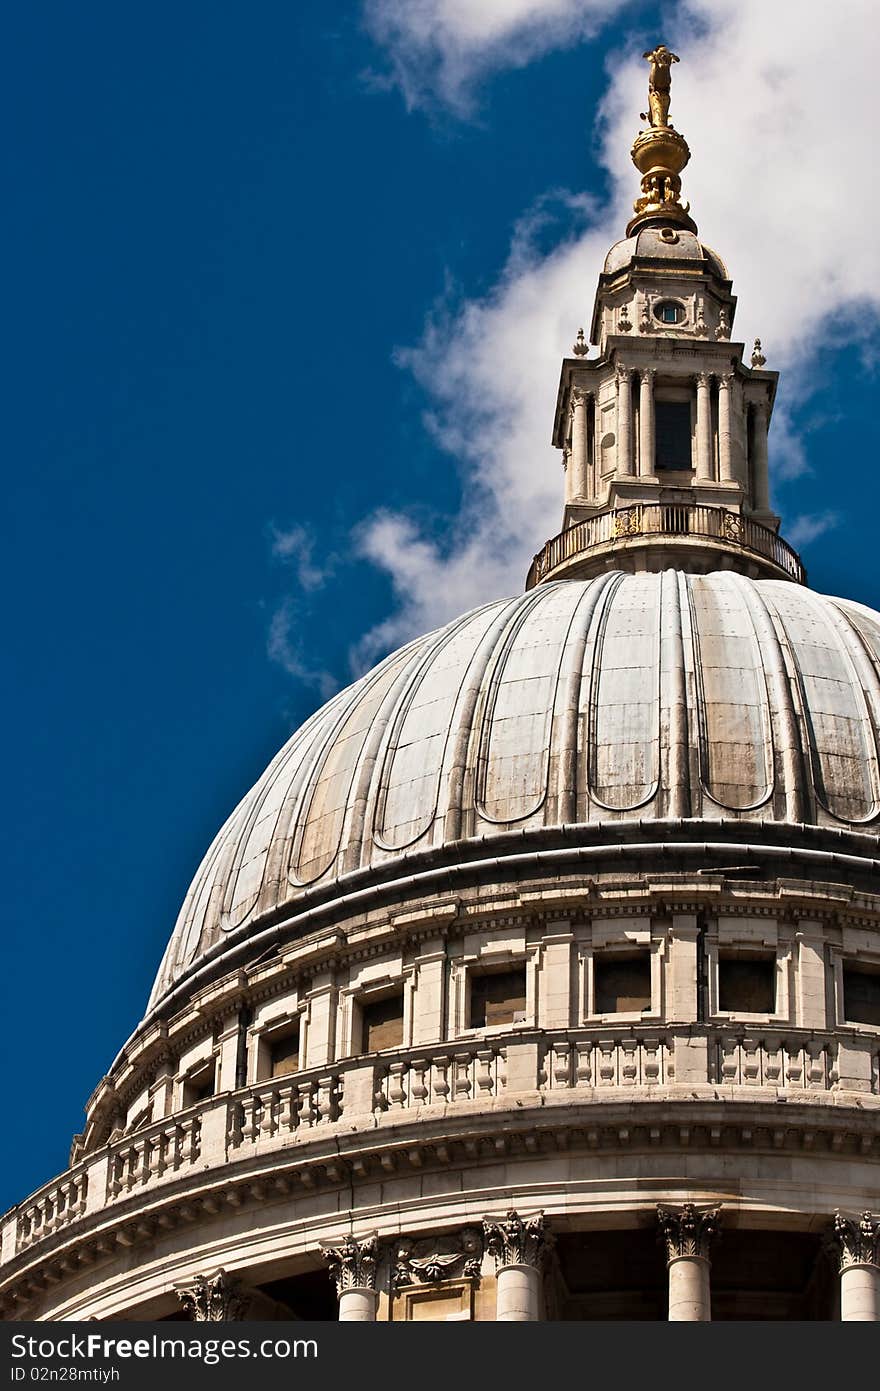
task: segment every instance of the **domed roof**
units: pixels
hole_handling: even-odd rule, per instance
[[[547,583],[520,597],[484,605],[399,650],[329,702],[292,736],[220,831],[191,884],[150,998],[153,1005],[207,952],[250,934],[261,920],[304,907],[316,891],[329,892],[343,876],[453,845],[458,840],[570,824],[686,817],[873,828],[879,816],[878,733],[880,726],[880,614],[856,603],[828,598],[786,581],[757,581],[727,570],[702,576],[671,571],[630,575],[615,571],[590,580]]]
[[[708,269],[722,280],[729,280],[727,268],[718,254],[699,239],[692,231],[681,228],[647,226],[642,228],[633,235],[619,241],[612,246],[607,254],[603,268],[604,275],[613,274],[629,265],[635,258],[648,258],[682,262],[695,261],[707,263]]]

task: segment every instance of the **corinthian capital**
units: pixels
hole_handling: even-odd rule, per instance
[[[379,1255],[378,1236],[374,1232],[359,1240],[350,1234],[339,1243],[320,1241],[323,1257],[327,1261],[331,1278],[335,1281],[338,1297],[349,1290],[358,1289],[375,1290]]]
[[[193,1321],[218,1322],[239,1321],[243,1318],[251,1297],[249,1293],[237,1278],[228,1275],[220,1268],[213,1276],[196,1275],[191,1281],[176,1286],[177,1297]]]
[[[574,387],[571,392],[571,403],[573,408],[577,408],[586,405],[590,394],[585,389],[578,387]]]
[[[710,1245],[719,1228],[719,1208],[698,1210],[693,1203],[685,1203],[682,1207],[673,1209],[658,1205],[657,1212],[661,1239],[665,1242],[668,1262],[678,1257],[687,1256],[709,1259]]]
[[[496,1270],[513,1265],[525,1265],[539,1267],[550,1246],[552,1240],[548,1231],[549,1224],[542,1211],[523,1220],[515,1210],[509,1210],[503,1220],[487,1218],[482,1222],[486,1250],[495,1257]]]
[[[838,1251],[841,1270],[853,1265],[865,1265],[880,1266],[880,1220],[868,1211],[862,1212],[857,1220],[846,1218],[837,1210],[833,1224],[833,1239]]]

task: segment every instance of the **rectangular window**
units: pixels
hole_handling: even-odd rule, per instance
[[[757,957],[727,956],[721,955],[719,959],[719,1009],[724,1012],[739,1014],[774,1014],[776,1005],[775,979],[776,975],[776,960],[774,956]]]
[[[524,1023],[526,1016],[526,972],[524,966],[512,970],[474,975],[471,980],[470,999],[470,1028],[482,1028],[513,1023]]]
[[[655,405],[655,469],[660,470],[688,470],[692,469],[691,446],[691,407],[689,401],[668,401],[656,400]]]
[[[269,1076],[273,1078],[286,1075],[297,1071],[299,1067],[299,1029],[298,1022],[286,1026],[269,1035],[267,1042]]]
[[[880,1026],[880,971],[851,964],[843,967],[844,1011],[846,1021]]]
[[[593,958],[594,997],[595,1013],[602,1014],[645,1012],[651,1008],[651,980],[650,957],[646,951],[630,956],[598,955]]]
[[[185,1080],[183,1090],[183,1107],[194,1105],[213,1096],[215,1091],[215,1081],[216,1067],[213,1059],[190,1074]]]
[[[403,994],[402,990],[392,995],[366,1002],[361,1006],[362,1016],[362,1048],[364,1052],[370,1053],[403,1045]]]

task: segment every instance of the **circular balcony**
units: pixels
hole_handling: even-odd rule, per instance
[[[503,1210],[509,1193],[555,1217],[594,1225],[669,1197],[669,1152],[687,1150],[694,1166],[687,1193],[716,1198],[718,1153],[740,1152],[744,1169],[763,1164],[761,1182],[742,1183],[737,1207],[757,1218],[770,1201],[766,1175],[779,1187],[775,1201],[822,1215],[840,1200],[840,1185],[876,1154],[880,1079],[877,1039],[846,1030],[607,1024],[579,1029],[525,1029],[351,1058],[221,1094],[120,1137],[88,1156],[7,1214],[3,1226],[3,1292],[6,1317],[22,1318],[38,1298],[42,1317],[117,1317],[166,1290],[168,1260],[186,1274],[204,1258],[227,1263],[264,1222],[274,1233],[261,1260],[318,1261],[321,1242],[356,1189],[382,1239],[405,1227],[437,1229],[475,1219],[474,1198],[449,1189],[449,1171],[469,1172],[481,1208]],[[584,1163],[639,1181],[630,1196],[584,1181]],[[128,1273],[132,1246],[145,1251],[142,1289],[131,1291]],[[865,1056],[863,1090],[852,1090],[853,1050]],[[86,1272],[101,1267],[97,1297]],[[169,1247],[153,1269],[149,1260]]]
[[[650,503],[615,509],[581,520],[547,541],[532,561],[526,583],[527,591],[544,581],[566,578],[586,578],[607,569],[658,569],[681,563],[691,569],[736,568],[754,577],[782,578],[806,585],[806,572],[796,552],[770,528],[727,509],[703,505]],[[638,568],[633,564],[638,554]]]

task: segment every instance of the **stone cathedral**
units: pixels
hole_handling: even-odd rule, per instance
[[[2,1218],[0,1306],[7,1320],[878,1320],[880,1304],[880,615],[859,603],[815,594],[771,507],[767,445],[778,375],[735,337],[736,298],[725,262],[701,241],[680,187],[689,147],[669,119],[672,53],[661,44],[649,59],[649,108],[631,152],[642,183],[631,221],[604,261],[590,324],[563,362],[552,430],[566,479],[561,531],[535,555],[521,597],[487,603],[398,650],[316,712],[290,739],[218,833],[188,891],[143,1018],[93,1093],[67,1169]]]

